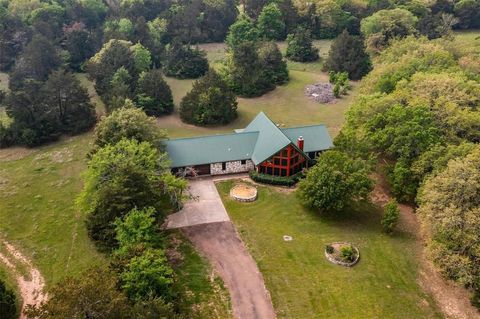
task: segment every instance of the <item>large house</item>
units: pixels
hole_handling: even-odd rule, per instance
[[[166,147],[171,163],[172,170],[177,171],[189,167],[194,168],[198,175],[216,175],[246,172],[253,170],[267,174],[279,176],[291,176],[308,166],[319,153],[332,147],[332,141],[325,125],[316,125],[287,128],[280,128],[261,111],[245,129],[237,129],[234,133],[228,134],[176,139],[172,139],[165,142]]]

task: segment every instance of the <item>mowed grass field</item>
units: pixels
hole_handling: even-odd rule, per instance
[[[232,200],[229,196],[229,191],[236,181],[227,181],[216,184],[228,212],[251,253],[257,262],[265,280],[279,318],[333,318],[337,319],[364,318],[394,318],[398,319],[427,318],[441,318],[432,299],[423,292],[417,282],[418,265],[415,256],[415,239],[410,233],[398,232],[391,236],[381,233],[380,221],[381,215],[377,207],[365,204],[353,209],[349,209],[338,215],[322,216],[303,207],[293,192],[284,189],[262,186],[258,187],[259,192],[257,201],[252,203],[242,203]],[[337,241],[350,241],[360,249],[360,262],[352,268],[348,268],[332,264],[324,256],[325,245]],[[293,240],[289,242],[283,240],[284,235],[292,236]]]
[[[159,126],[166,129],[171,138],[179,137],[215,134],[220,133],[231,132],[235,129],[244,127],[261,111],[265,112],[272,120],[283,126],[304,125],[322,123],[326,124],[330,132],[334,136],[338,133],[344,120],[344,114],[350,104],[357,93],[357,83],[352,83],[352,90],[345,96],[331,104],[320,104],[308,98],[304,92],[305,86],[321,82],[328,82],[328,75],[322,71],[324,59],[327,56],[331,40],[319,40],[314,43],[319,49],[322,58],[318,61],[313,63],[306,63],[288,62],[290,73],[290,82],[260,97],[247,99],[243,98],[238,98],[238,118],[227,126],[198,127],[181,122],[178,113],[178,107],[182,98],[192,87],[193,80],[181,80],[170,78],[166,79],[172,90],[176,107],[174,114],[159,118],[158,122]],[[225,56],[225,45],[216,43],[200,45],[199,47],[207,52],[208,57],[214,67],[218,67]],[[278,44],[282,51],[286,51],[286,44],[282,42]]]

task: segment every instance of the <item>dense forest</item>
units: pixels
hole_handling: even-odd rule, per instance
[[[311,39],[335,38],[345,31],[350,35],[364,38],[367,51],[371,54],[377,54],[387,46],[391,39],[414,35],[424,35],[430,39],[446,36],[451,28],[480,28],[480,2],[474,0],[425,2],[411,1],[321,1],[309,2],[285,0],[273,2],[262,0],[247,0],[243,2],[193,0],[189,1],[147,0],[118,1],[84,0],[51,1],[31,0],[0,1],[0,70],[10,74],[10,93],[0,93],[12,122],[7,128],[5,124],[0,125],[0,146],[19,144],[33,146],[57,139],[63,134],[76,134],[91,128],[95,122],[93,107],[89,102],[85,91],[72,74],[76,72],[86,72],[95,82],[95,87],[110,112],[122,105],[127,98],[150,115],[157,116],[172,113],[173,105],[170,89],[163,79],[163,75],[181,78],[199,78],[210,69],[204,53],[191,45],[198,43],[227,41],[228,58],[219,74],[231,91],[238,96],[251,97],[261,95],[288,81],[288,74],[277,45],[268,41],[287,40],[289,46],[285,57],[294,61],[310,61],[318,59],[318,55],[311,46]],[[201,111],[181,113],[184,121],[200,125],[223,124],[234,118],[236,114],[224,113],[226,117],[203,120],[212,110]],[[369,70],[368,63],[356,70],[340,70],[331,59],[327,66],[336,71],[348,71],[351,78],[358,79]],[[351,58],[363,50],[361,44],[358,51],[351,51]]]

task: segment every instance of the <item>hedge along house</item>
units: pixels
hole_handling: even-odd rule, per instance
[[[261,111],[246,128],[237,130],[230,134],[174,139],[165,141],[166,150],[169,155],[172,171],[178,171],[190,167],[194,168],[198,175],[216,175],[247,172],[253,170],[262,173],[278,176],[292,176],[311,164],[312,160],[321,152],[333,147],[333,143],[325,125],[317,125],[287,128],[280,128]]]

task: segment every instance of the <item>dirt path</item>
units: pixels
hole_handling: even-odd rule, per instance
[[[7,253],[4,254],[0,253],[0,262],[4,263],[11,271],[16,278],[18,287],[23,301],[20,318],[21,319],[27,318],[23,313],[27,305],[37,305],[46,300],[48,296],[44,293],[45,281],[39,270],[34,267],[31,261],[24,256],[21,252],[8,242],[3,241],[3,245],[5,246]],[[21,274],[17,267],[21,267],[26,268],[27,276]]]
[[[262,275],[253,259],[249,254],[231,222],[219,222],[215,223],[205,224],[183,228],[184,233],[192,242],[210,261],[223,280],[230,293],[233,309],[234,317],[238,319],[274,319],[276,317],[269,294],[265,286]]]
[[[413,234],[417,238],[416,245],[416,253],[420,262],[419,283],[425,291],[431,294],[446,318],[459,319],[479,319],[480,315],[479,311],[469,303],[469,292],[465,289],[452,281],[445,280],[426,257],[425,252],[425,243],[420,232],[419,222],[413,208],[409,205],[399,204],[401,214],[399,226],[403,230]],[[375,175],[376,184],[372,196],[372,201],[377,204],[382,206],[386,204],[391,198],[388,186],[384,178],[379,175]]]

